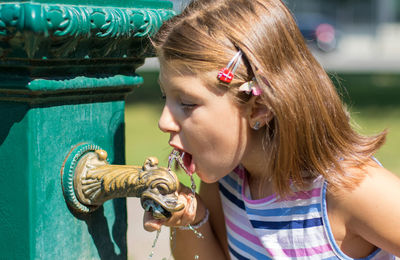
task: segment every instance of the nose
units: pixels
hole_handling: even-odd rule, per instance
[[[164,106],[164,107],[158,123],[158,125],[161,131],[170,133],[175,132],[179,132],[179,125],[174,117],[170,107],[167,105]]]

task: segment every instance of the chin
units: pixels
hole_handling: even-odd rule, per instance
[[[204,174],[204,175],[200,172],[196,172],[196,173],[201,180],[202,181],[205,183],[210,184],[218,182],[223,176],[210,175]]]
[[[211,180],[207,179],[208,180],[204,180],[200,178],[204,183],[210,184],[217,183],[215,182],[219,181],[219,179],[215,179]]]

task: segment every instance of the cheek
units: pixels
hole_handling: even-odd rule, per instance
[[[192,155],[199,175],[202,180],[206,182],[214,182],[233,170],[242,160],[247,142],[247,135],[248,127],[245,119],[240,113],[239,109],[233,106],[225,100],[220,99],[213,105],[203,109],[195,110],[191,116],[182,125],[181,137],[188,150]]]
[[[194,146],[193,148],[203,149],[205,153],[206,152],[220,152],[222,155],[227,153],[231,153],[239,149],[240,149],[244,139],[246,138],[245,130],[239,118],[231,117],[217,117],[211,118],[205,122],[195,121],[192,122],[193,127],[193,131],[187,132],[187,138],[189,142]]]
[[[244,128],[244,124],[239,120],[230,120],[223,120],[219,121],[220,124],[213,125],[213,130],[205,131],[209,134],[201,137],[197,135],[196,141],[193,145],[196,152],[195,159],[200,171],[202,169],[207,170],[207,173],[213,173],[213,176],[210,176],[210,183],[216,180],[212,178],[214,177],[219,179],[221,174],[223,175],[227,174],[235,168],[241,161],[243,157],[247,141],[246,133]],[[231,124],[226,124],[230,121]]]

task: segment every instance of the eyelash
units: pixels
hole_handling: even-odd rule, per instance
[[[190,104],[182,103],[181,101],[180,105],[185,109],[192,109],[198,105],[195,104]]]
[[[192,109],[196,107],[198,105],[196,104],[192,104],[180,102],[180,105],[185,109]],[[166,95],[162,95],[161,98],[161,99],[165,101],[166,99]]]

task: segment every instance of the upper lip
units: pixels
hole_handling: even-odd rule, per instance
[[[186,151],[182,148],[184,147],[181,147],[172,143],[173,142],[169,142],[169,145],[175,149],[180,151],[182,152]]]

